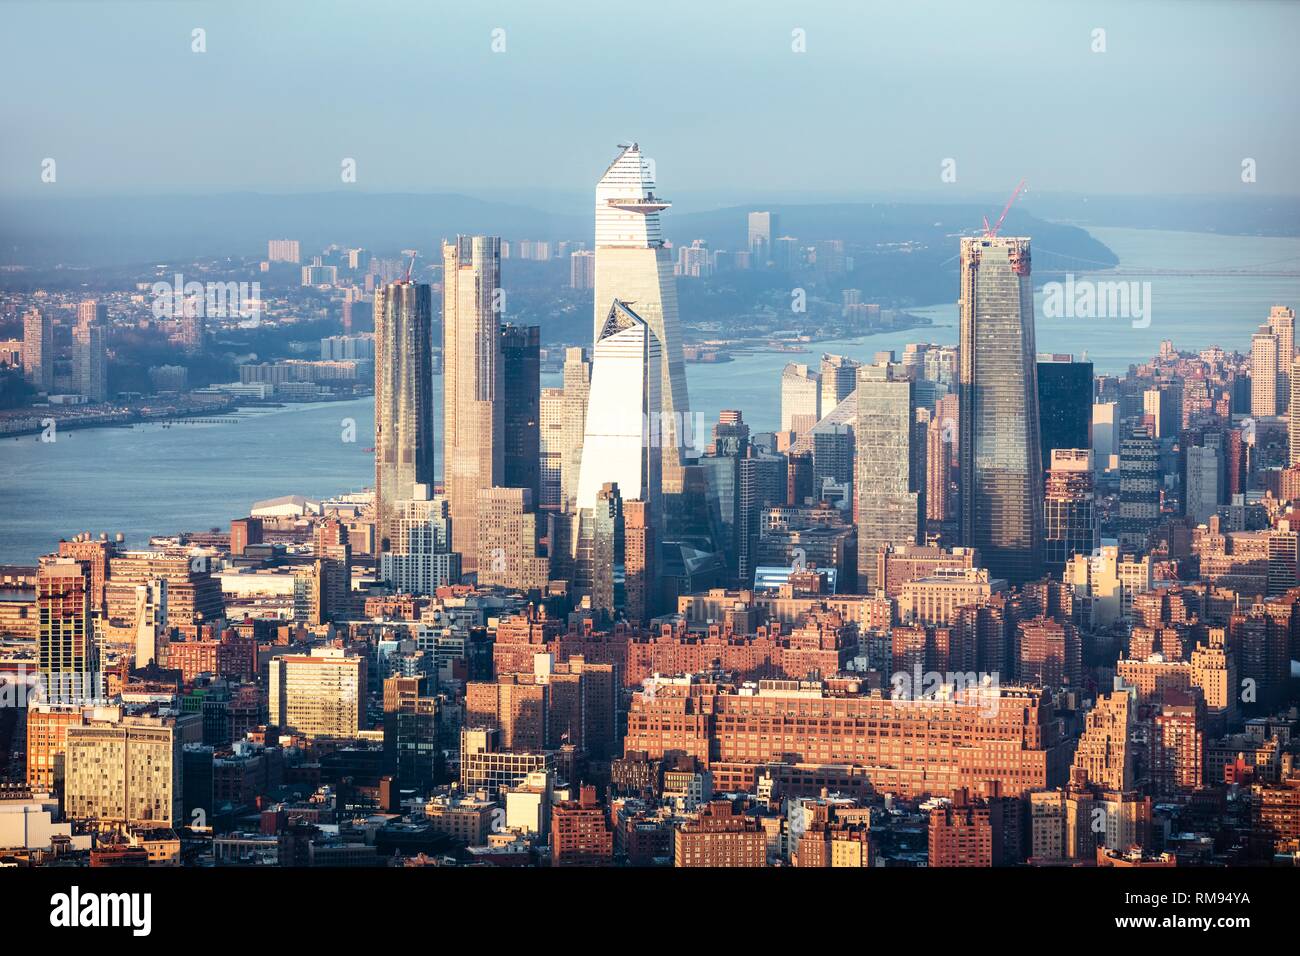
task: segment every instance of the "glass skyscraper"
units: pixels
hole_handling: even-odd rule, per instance
[[[375,464],[376,536],[382,550],[389,547],[395,503],[412,497],[417,485],[432,486],[434,473],[431,319],[431,287],[401,280],[377,289],[374,301],[375,344]]]
[[[1033,580],[1041,573],[1043,544],[1043,475],[1041,458],[1030,246],[1030,239],[986,235],[961,239],[959,392],[960,398],[959,455],[962,544],[977,548],[992,575],[1015,584]]]

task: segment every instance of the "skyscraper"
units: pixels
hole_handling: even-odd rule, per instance
[[[676,288],[670,249],[665,249],[660,228],[659,212],[671,204],[655,196],[651,166],[635,143],[624,147],[597,184],[595,220],[596,267],[594,306],[594,341],[599,343],[614,299],[633,307],[654,338],[661,358],[655,408],[660,414],[662,436],[658,444],[664,492],[670,495],[681,495],[683,486],[682,440],[678,436],[679,425],[690,416],[678,313]],[[638,497],[619,477],[620,490],[629,498]],[[653,519],[660,523],[663,511],[651,501]]]
[[[34,308],[25,313],[23,319],[23,337],[22,358],[23,374],[26,381],[39,390],[47,390],[53,387],[54,375],[54,346],[52,320],[39,310]]]
[[[1030,239],[986,236],[961,239],[960,357],[959,378],[960,409],[959,450],[962,543],[977,548],[992,574],[1016,584],[1037,578],[1041,564],[1043,533],[1043,498],[1031,270]]]
[[[504,476],[504,412],[501,349],[498,313],[500,307],[500,238],[484,236],[458,236],[455,242],[443,244],[444,270],[443,293],[444,351],[444,478],[453,524],[454,550],[460,552],[467,572],[477,569],[478,491],[502,485]]]
[[[773,237],[779,233],[778,215],[767,211],[750,212],[748,216],[748,244],[754,268],[763,269],[773,258]]]
[[[1250,395],[1251,415],[1255,417],[1271,417],[1278,414],[1278,374],[1280,355],[1278,338],[1267,325],[1261,325],[1252,337],[1251,354]]]
[[[99,698],[98,651],[90,596],[91,586],[87,564],[71,558],[46,559],[39,568],[37,580],[38,640],[38,669],[48,700],[61,703],[84,703]]]
[[[1278,409],[1280,415],[1288,403],[1291,386],[1291,367],[1295,357],[1295,315],[1294,310],[1281,305],[1275,305],[1271,308],[1267,322],[1268,328],[1277,341],[1277,367]]]
[[[1119,543],[1121,547],[1143,549],[1147,547],[1148,537],[1158,523],[1160,514],[1160,494],[1159,451],[1157,442],[1144,428],[1138,428],[1121,441],[1119,455],[1120,479]]]
[[[592,367],[588,351],[580,347],[567,348],[563,372],[564,405],[563,410],[563,428],[561,458],[561,502],[562,510],[571,512],[576,506],[578,484],[580,475],[587,409],[591,385]]]
[[[781,431],[795,431],[800,436],[814,427],[822,417],[821,384],[818,372],[803,363],[788,363],[782,371],[781,384]]]
[[[540,330],[538,326],[526,327],[504,324],[500,327],[503,394],[503,484],[508,487],[528,488],[532,493],[534,502],[541,502],[540,456]]]
[[[857,370],[861,363],[843,356],[824,354],[821,361],[820,371],[821,389],[820,403],[822,416],[828,415],[843,401],[851,395],[856,387],[856,378]]]
[[[108,396],[106,345],[107,341],[107,308],[94,300],[80,302],[78,309],[78,321],[73,331],[73,356],[74,374],[77,392],[93,402],[104,402]]]
[[[1053,354],[1039,357],[1037,364],[1037,390],[1040,414],[1041,460],[1046,467],[1054,449],[1091,449],[1091,418],[1093,403],[1093,363],[1088,361],[1074,361],[1072,356]]]
[[[597,336],[583,443],[583,453],[577,495],[578,509],[594,508],[600,489],[607,483],[616,483],[623,497],[648,501],[654,513],[661,493],[661,459],[654,444],[667,439],[650,432],[651,414],[660,407],[661,363],[660,343],[645,320],[616,298],[608,309],[605,323]]]
[[[882,547],[915,544],[925,525],[926,446],[928,415],[924,427],[918,427],[913,383],[889,364],[862,367],[858,371],[858,412],[855,428],[858,543],[858,589],[871,594],[882,584],[876,580],[877,553]]]
[[[1076,554],[1090,556],[1099,545],[1099,528],[1095,506],[1092,450],[1086,448],[1072,449],[1059,448],[1052,451],[1045,495],[1045,562],[1048,572],[1058,577],[1063,572],[1066,564]]]
[[[375,493],[376,535],[381,551],[388,549],[394,502],[412,497],[417,484],[432,486],[434,475],[431,314],[431,286],[400,281],[378,288],[374,300],[375,344]]]
[[[1300,462],[1300,357],[1292,362],[1288,412],[1289,464],[1294,465]]]
[[[459,583],[461,571],[461,556],[452,551],[452,527],[448,505],[444,496],[432,496],[428,484],[417,484],[411,498],[392,502],[390,525],[390,546],[380,555],[380,577],[400,593],[432,594],[440,585]]]

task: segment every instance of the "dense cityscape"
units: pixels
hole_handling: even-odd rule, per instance
[[[250,946],[440,945],[447,936],[576,947],[733,941],[782,953],[900,930],[1045,947],[1115,933],[1293,936],[1300,835],[1300,237],[1299,5],[1204,0],[658,4],[292,0],[268,3],[10,0],[0,9],[0,601],[0,909],[30,942],[192,946],[202,937]]]
[[[169,866],[1158,867],[1293,864],[1300,859],[1300,726],[1292,660],[1300,656],[1300,370],[1293,309],[1281,303],[1262,316],[1248,355],[1172,343],[1122,375],[1096,374],[1089,360],[1036,350],[1032,237],[1003,235],[1003,217],[953,241],[960,271],[958,343],[816,358],[816,341],[853,328],[861,337],[905,318],[844,283],[844,244],[783,236],[776,213],[749,211],[743,252],[667,242],[651,165],[634,142],[622,145],[595,187],[594,244],[462,235],[442,241],[440,268],[339,247],[304,256],[299,240],[271,239],[257,271],[277,290],[296,276],[300,292],[262,296],[259,284],[162,278],[94,299],[10,289],[3,300],[23,335],[4,345],[7,442],[58,443],[63,428],[226,415],[244,406],[374,396],[373,481],[369,489],[318,500],[289,489],[210,530],[160,526],[144,548],[107,529],[64,533],[30,562],[0,567],[1,711],[0,857],[25,866]],[[778,429],[751,427],[742,400],[712,421],[690,411],[685,362],[726,362],[725,345],[683,342],[678,284],[734,270],[806,275],[824,302],[840,277],[834,320],[805,321],[794,286],[787,332],[756,337],[744,347],[812,352],[754,388],[780,390]],[[503,259],[567,261],[569,294],[591,306],[591,345],[543,349],[539,326],[504,322]],[[195,384],[187,373],[230,361],[220,342],[270,326],[299,357],[238,363],[238,381]],[[139,391],[111,386],[141,334],[165,340]],[[1109,308],[1140,315],[1125,283],[1069,277]],[[316,357],[295,324],[321,334]]]

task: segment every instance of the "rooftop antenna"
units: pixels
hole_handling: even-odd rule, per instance
[[[994,226],[990,227],[988,221],[987,217],[984,217],[984,236],[987,238],[995,238],[1000,230],[1009,211],[1012,205],[1023,190],[1026,184],[1026,180],[1022,179],[1014,191],[1004,207],[1000,216]]]

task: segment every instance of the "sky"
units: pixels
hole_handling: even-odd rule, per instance
[[[546,207],[555,195],[587,194],[621,143],[635,138],[656,164],[665,196],[853,199],[890,194],[1006,195],[1024,177],[1037,191],[1100,194],[1299,194],[1300,5],[1283,2],[1016,2],[653,0],[449,3],[442,0],[0,0],[0,196],[103,195],[329,190],[461,192]],[[355,160],[356,182],[341,182],[344,160]],[[55,159],[56,182],[42,182],[44,160]],[[1256,182],[1242,183],[1242,163],[1253,159]],[[193,52],[195,29],[203,29],[206,52]]]

